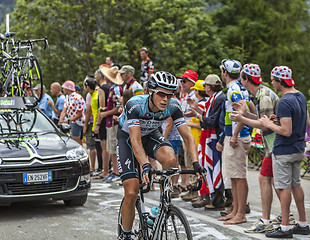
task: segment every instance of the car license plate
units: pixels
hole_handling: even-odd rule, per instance
[[[43,182],[47,182],[52,181],[52,172],[42,172],[40,173],[24,173],[23,176],[23,183],[32,183]]]

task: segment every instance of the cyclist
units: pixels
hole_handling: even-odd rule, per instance
[[[138,166],[137,162],[143,167],[142,178],[145,183],[150,183],[149,175],[152,168],[147,156],[157,159],[164,169],[172,167],[177,167],[174,151],[168,140],[161,135],[159,128],[164,120],[171,116],[178,130],[186,144],[192,156],[194,169],[198,176],[204,170],[199,164],[195,141],[188,129],[183,116],[180,105],[177,100],[171,99],[175,93],[178,87],[177,79],[170,73],[161,71],[151,75],[148,84],[149,95],[140,95],[132,97],[126,104],[123,112],[119,120],[119,128],[117,136],[117,157],[119,170],[123,183],[125,195],[121,211],[122,219],[123,239],[131,239],[131,230],[134,217],[134,213],[135,205],[139,189],[139,178],[138,173],[135,168]]]

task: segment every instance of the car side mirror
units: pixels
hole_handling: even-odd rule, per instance
[[[71,129],[71,126],[69,124],[65,123],[60,123],[59,127],[61,131],[65,133],[69,133]]]

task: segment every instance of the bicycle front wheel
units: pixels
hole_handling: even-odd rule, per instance
[[[163,218],[161,230],[160,234],[159,239],[164,240],[192,240],[192,235],[190,227],[187,219],[181,209],[175,206],[170,206],[165,220]]]
[[[141,200],[137,200],[135,210],[135,216],[132,228],[132,239],[139,240],[144,240],[142,227],[143,223],[143,217],[141,208],[139,202]],[[122,236],[122,218],[121,211],[124,199],[123,199],[120,206],[118,220],[118,239],[123,239]]]

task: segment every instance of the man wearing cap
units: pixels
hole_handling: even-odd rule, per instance
[[[113,169],[112,172],[105,180],[109,182],[111,181],[115,181],[119,179],[119,173],[117,165],[116,152],[116,138],[118,126],[118,121],[112,117],[115,115],[119,115],[118,109],[122,106],[117,100],[123,95],[123,91],[121,85],[123,84],[123,80],[118,72],[119,68],[117,66],[111,67],[104,65],[99,65],[100,72],[107,78],[107,82],[110,86],[106,110],[100,113],[101,118],[106,118],[107,137],[106,142],[106,146],[112,160]]]
[[[142,86],[143,84],[143,83],[149,80],[150,76],[154,71],[154,65],[152,61],[148,56],[148,51],[146,47],[142,47],[140,51],[140,56],[142,60],[141,65],[141,73],[140,82]]]
[[[275,137],[275,133],[265,128],[261,122],[258,119],[265,115],[269,117],[276,113],[276,109],[279,99],[277,95],[269,88],[261,84],[262,83],[261,72],[259,65],[250,63],[244,65],[240,75],[242,85],[255,97],[256,111],[257,115],[249,112],[247,106],[240,103],[233,103],[233,108],[237,110],[230,114],[230,119],[236,122],[240,122],[262,130],[261,134],[263,138],[265,156],[263,160],[259,177],[259,182],[261,191],[262,209],[262,218],[252,226],[243,230],[248,233],[265,233],[273,230],[273,226],[270,220],[271,206],[273,197],[272,188],[273,177],[272,168],[272,160],[271,151]],[[277,188],[276,191],[278,195]]]
[[[183,115],[188,116],[196,116],[199,120],[202,130],[198,150],[200,164],[206,168],[208,172],[207,177],[208,187],[207,189],[204,185],[200,191],[201,196],[199,200],[193,202],[193,206],[201,207],[205,207],[205,210],[214,210],[223,209],[224,205],[224,200],[222,188],[223,187],[221,175],[220,153],[216,149],[216,143],[222,130],[219,123],[220,116],[223,102],[225,101],[225,95],[222,91],[223,87],[220,78],[214,74],[209,74],[203,82],[205,92],[209,97],[208,101],[205,104],[203,111],[197,105],[194,101],[188,101],[191,107],[191,111]],[[212,150],[210,152],[206,149]],[[211,196],[211,199],[208,197]]]
[[[117,72],[119,72],[122,79],[126,84],[123,89],[124,93],[126,90],[130,90],[132,91],[134,96],[137,95],[141,95],[143,94],[143,90],[142,86],[138,83],[134,77],[135,69],[130,65],[125,65]],[[123,98],[122,97],[118,100],[121,104],[123,99]]]
[[[75,85],[73,81],[69,80],[67,80],[62,86],[65,95],[66,95],[64,107],[62,112],[60,116],[59,123],[66,122],[70,123],[71,129],[71,135],[73,139],[82,145],[82,141],[81,137],[83,129],[83,127],[85,123],[84,110],[85,102],[81,95],[75,92]],[[67,115],[67,120],[65,121],[64,119]]]
[[[45,113],[48,117],[52,119],[53,112],[53,108],[48,104],[48,100],[53,102],[53,100],[45,91],[45,85],[43,85],[42,98],[39,103],[39,109]],[[39,97],[41,93],[41,84],[37,84],[33,89],[35,94]]]
[[[50,91],[52,95],[53,96],[57,97],[56,104],[54,105],[53,101],[47,100],[48,104],[53,108],[53,112],[52,119],[56,125],[57,123],[58,125],[59,117],[63,109],[65,101],[65,97],[62,93],[61,90],[61,86],[58,82],[54,82],[51,84],[51,88]]]
[[[250,99],[247,91],[237,80],[239,77],[242,66],[240,62],[236,60],[231,60],[223,59],[220,68],[221,70],[222,80],[227,86],[227,94],[225,104],[226,113],[224,131],[225,135],[224,142],[223,160],[224,164],[223,172],[225,177],[231,180],[233,198],[234,204],[232,212],[218,219],[220,221],[224,221],[225,225],[242,223],[246,222],[246,205],[248,192],[247,173],[247,157],[251,144],[250,128],[242,123],[233,122],[229,119],[229,115],[233,110],[232,103],[242,101],[249,103]]]
[[[279,190],[281,205],[281,209],[282,219],[281,226],[271,233],[266,234],[267,237],[276,238],[292,238],[294,234],[309,235],[309,226],[307,222],[304,201],[304,193],[300,183],[300,171],[305,149],[304,144],[307,120],[309,118],[307,110],[307,103],[303,94],[294,88],[295,83],[292,77],[292,70],[286,66],[276,66],[271,73],[271,81],[276,91],[281,91],[284,96],[279,101],[277,106],[276,115],[277,120],[273,115],[269,119],[265,114],[260,120],[265,127],[275,132],[276,134],[272,152],[273,164],[273,171],[275,188]],[[299,214],[299,221],[292,229],[289,225],[289,220],[291,197],[292,192]]]
[[[193,99],[197,102],[199,101],[198,100],[195,95],[194,90],[192,87],[194,87],[198,79],[198,75],[195,71],[191,70],[186,70],[182,76],[180,77],[183,90],[183,91],[185,95],[180,99],[181,103],[181,107],[183,112],[184,113],[188,112],[190,107],[187,103],[187,99]],[[184,163],[186,168],[188,169],[192,169],[192,159],[188,150],[184,142],[182,142],[182,146],[184,151]],[[198,191],[195,191],[189,190],[189,192],[184,195],[180,197],[185,201],[190,201],[194,198],[198,197]],[[190,184],[194,185],[196,181],[196,180],[195,176],[191,175],[189,180],[187,180]],[[186,121],[191,119],[191,118],[185,116]],[[189,130],[192,128],[188,126]]]

